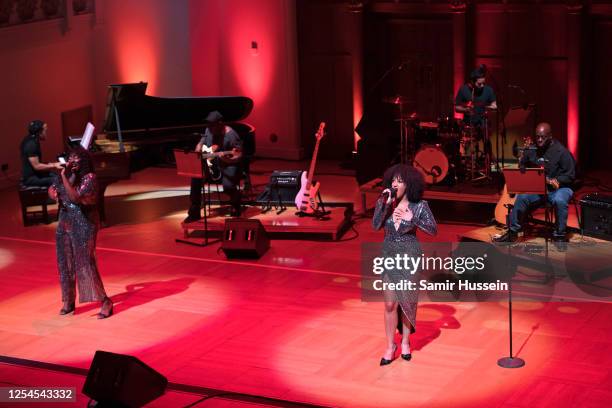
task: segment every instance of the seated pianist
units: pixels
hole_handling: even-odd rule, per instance
[[[212,166],[217,166],[220,173],[224,192],[229,195],[232,208],[232,216],[240,217],[241,209],[241,194],[238,188],[240,183],[242,172],[241,166],[242,162],[242,141],[236,131],[224,123],[222,114],[217,111],[213,111],[206,116],[207,128],[199,143],[195,147],[196,152],[202,152],[205,145],[211,152],[220,152],[225,151],[230,153],[212,159]],[[196,221],[201,218],[201,212],[203,180],[200,178],[192,178],[191,182],[190,197],[190,206],[187,218],[183,221],[187,223]]]
[[[42,155],[40,143],[46,139],[48,125],[40,120],[34,120],[28,124],[28,135],[21,141],[20,149],[22,164],[22,185],[26,187],[49,187],[53,182],[53,178],[49,172],[62,169],[60,162],[42,163]]]
[[[522,228],[522,222],[528,213],[545,204],[545,198],[553,206],[556,212],[556,224],[552,237],[554,241],[565,242],[569,202],[573,194],[572,186],[575,179],[575,163],[572,154],[558,141],[552,137],[551,126],[547,123],[539,123],[536,128],[536,150],[525,151],[518,164],[522,167],[544,167],[546,177],[547,189],[547,196],[535,194],[518,194],[510,215],[508,230],[500,236],[493,239],[498,242],[515,242],[518,238],[518,234]]]

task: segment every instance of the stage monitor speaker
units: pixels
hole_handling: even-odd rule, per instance
[[[259,220],[245,219],[226,219],[223,238],[221,247],[227,258],[259,258],[270,248],[270,242],[263,226]]]
[[[82,392],[93,400],[98,402],[98,407],[140,407],[154,400],[164,394],[168,382],[166,378],[133,356],[112,353],[98,350],[95,354],[88,373]]]
[[[257,204],[265,204],[269,202],[273,204],[278,202],[280,197],[280,201],[285,204],[293,204],[296,196],[300,189],[301,183],[301,177],[302,171],[291,171],[275,170],[270,177],[269,181],[265,189],[257,199]]]

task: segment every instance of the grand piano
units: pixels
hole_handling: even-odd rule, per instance
[[[96,139],[92,154],[96,171],[100,186],[98,203],[102,222],[105,222],[104,194],[108,185],[130,177],[130,173],[152,165],[173,163],[173,149],[178,148],[193,150],[205,128],[205,119],[208,113],[217,110],[223,115],[224,119],[243,139],[243,153],[246,165],[255,152],[255,129],[249,124],[239,122],[249,115],[253,107],[252,99],[242,96],[204,97],[157,97],[146,95],[147,82],[139,83],[115,84],[108,87],[104,126],[102,132]]]

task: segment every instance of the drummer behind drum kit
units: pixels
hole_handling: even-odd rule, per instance
[[[487,128],[488,126],[486,116],[481,130],[454,118],[453,114],[438,117],[437,121],[419,121],[415,112],[407,115],[405,106],[411,102],[402,96],[384,97],[383,102],[397,105],[399,109],[400,135],[400,163],[411,163],[422,174],[427,184],[439,184],[443,183],[454,184],[460,181],[469,181],[490,180],[491,155]]]

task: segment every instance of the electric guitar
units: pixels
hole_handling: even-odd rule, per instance
[[[308,172],[304,171],[301,175],[301,186],[299,191],[296,196],[295,201],[296,208],[301,212],[307,214],[312,214],[316,212],[318,207],[318,203],[316,199],[320,186],[320,182],[318,182],[314,185],[312,184],[314,173],[320,142],[324,136],[325,122],[321,122],[315,135],[316,139],[316,143]]]
[[[217,161],[216,158],[224,157],[228,156],[230,157],[234,155],[234,151],[213,151],[212,148],[205,145],[202,145],[201,159],[206,161],[211,178],[214,181],[218,181],[222,178],[222,174]]]

